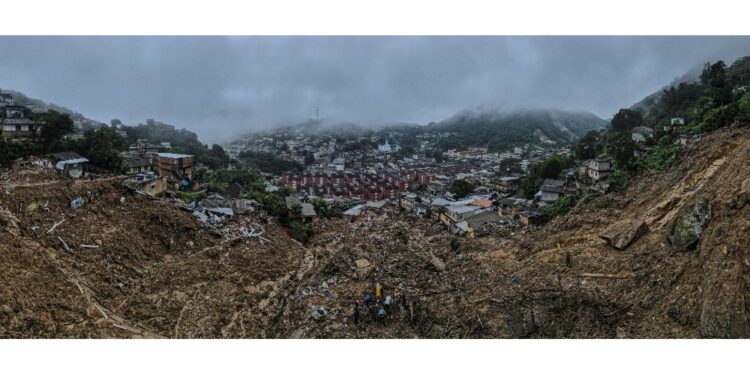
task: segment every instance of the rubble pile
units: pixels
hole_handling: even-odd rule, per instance
[[[223,215],[221,220],[210,220],[209,209],[224,207],[220,200],[198,207],[142,195],[125,188],[119,178],[71,181],[59,179],[29,182],[5,176],[0,184],[13,187],[0,190],[0,283],[0,337],[323,338],[466,338],[565,337],[607,338],[692,337],[747,337],[750,239],[750,130],[727,129],[704,136],[700,142],[686,146],[678,163],[668,171],[641,175],[623,192],[585,199],[567,214],[537,228],[487,227],[482,236],[467,238],[451,235],[441,225],[400,213],[364,211],[355,218],[317,220],[315,237],[305,246],[291,239],[286,230],[260,210]]]

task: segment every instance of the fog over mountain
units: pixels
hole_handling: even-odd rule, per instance
[[[102,121],[118,118],[131,125],[152,118],[195,131],[206,141],[218,141],[237,133],[315,118],[318,108],[320,117],[363,124],[439,122],[468,107],[551,107],[592,112],[607,119],[619,108],[635,103],[687,71],[719,57],[729,62],[750,52],[749,37],[0,37],[0,88],[18,90],[27,95],[79,111],[87,117]]]

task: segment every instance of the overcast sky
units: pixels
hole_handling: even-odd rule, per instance
[[[119,118],[130,125],[152,118],[196,131],[204,141],[219,141],[242,131],[313,118],[318,107],[322,117],[368,124],[395,122],[425,123],[444,119],[462,109],[485,105],[505,107],[530,106],[590,111],[606,119],[621,107],[627,107],[696,66],[721,57],[728,62],[750,53],[750,37],[0,37],[0,88],[19,90],[29,96],[71,108],[99,122]]]

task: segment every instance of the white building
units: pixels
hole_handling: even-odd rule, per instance
[[[389,143],[387,139],[386,139],[384,144],[378,145],[378,151],[382,153],[390,153],[392,152],[392,148]]]

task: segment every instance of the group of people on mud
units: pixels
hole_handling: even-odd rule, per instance
[[[362,321],[369,322],[385,322],[388,316],[395,314],[396,308],[392,306],[397,304],[399,315],[401,320],[405,320],[411,313],[410,308],[407,304],[406,297],[398,288],[394,289],[392,294],[384,292],[383,287],[380,282],[373,280],[370,287],[361,298],[354,299],[353,308],[353,314],[355,325]]]

